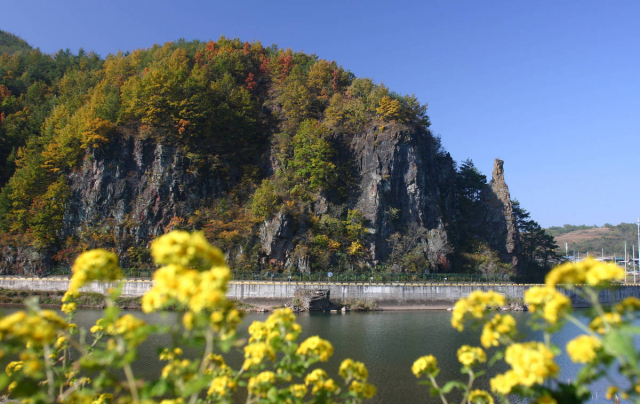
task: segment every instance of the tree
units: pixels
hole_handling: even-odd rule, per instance
[[[530,213],[523,209],[518,200],[512,200],[513,211],[513,215],[519,232],[522,249],[522,254],[525,266],[531,276],[541,277],[551,269],[552,264],[556,264],[561,257],[556,251],[558,247],[553,236],[547,234],[536,221],[530,218]]]

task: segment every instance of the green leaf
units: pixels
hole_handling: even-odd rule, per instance
[[[441,388],[442,393],[446,394],[450,392],[453,388],[458,388],[462,390],[466,388],[465,384],[459,381],[449,381]]]
[[[615,356],[619,359],[624,361],[629,365],[636,370],[638,370],[638,355],[633,342],[633,332],[629,331],[629,327],[623,327],[611,330],[603,339],[603,343],[605,351]]]

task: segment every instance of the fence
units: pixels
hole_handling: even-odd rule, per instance
[[[509,275],[489,275],[446,273],[424,273],[420,274],[404,273],[376,272],[357,273],[353,272],[333,272],[330,278],[328,272],[321,272],[303,273],[299,272],[281,273],[269,271],[263,272],[254,272],[232,271],[232,280],[293,281],[371,282],[463,282],[467,283],[480,282],[488,282],[509,283],[514,281]],[[124,276],[128,278],[148,278],[152,276],[154,270],[131,268],[123,269]],[[68,267],[55,267],[49,276],[70,276],[72,270]]]

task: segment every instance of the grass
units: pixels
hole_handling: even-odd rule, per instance
[[[342,305],[346,306],[349,310],[354,311],[374,311],[378,309],[376,300],[371,299],[367,299],[351,298],[353,299],[348,299],[342,302]]]

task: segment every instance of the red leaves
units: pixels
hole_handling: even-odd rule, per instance
[[[247,88],[249,91],[253,91],[257,86],[257,84],[254,80],[254,75],[253,73],[249,73],[247,79],[245,80]]]

